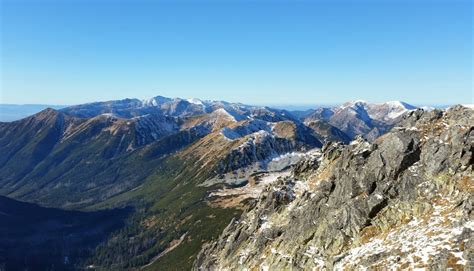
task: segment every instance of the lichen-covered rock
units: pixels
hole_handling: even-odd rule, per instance
[[[254,270],[303,270],[385,268],[429,268],[435,270],[460,269],[473,264],[474,196],[473,154],[474,142],[474,111],[457,105],[446,111],[425,112],[421,110],[409,112],[397,127],[371,144],[358,137],[348,145],[328,143],[322,148],[322,155],[301,162],[295,166],[291,176],[283,177],[268,186],[257,201],[254,207],[245,212],[240,219],[232,221],[217,240],[204,246],[193,265],[196,270],[241,270],[246,268]]]

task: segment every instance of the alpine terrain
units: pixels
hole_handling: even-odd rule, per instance
[[[305,113],[219,101],[158,97],[148,99],[130,99],[83,104],[57,109],[49,108],[19,120],[0,123],[0,270],[235,270],[252,269],[273,270],[344,269],[385,267],[404,268],[426,267],[459,269],[469,266],[473,248],[472,233],[474,122],[473,109],[457,105],[445,111],[419,109],[403,102],[372,103],[355,101],[331,108],[318,108]]]
[[[457,106],[444,111],[426,112],[419,110],[408,113],[390,132],[369,143],[360,136],[346,146],[336,142],[325,144],[321,151],[308,156],[296,164],[290,172],[276,176],[263,188],[262,193],[251,202],[240,218],[233,219],[218,239],[204,245],[194,264],[196,270],[380,270],[388,269],[469,270],[474,267],[474,214],[473,210],[474,194],[474,111],[461,106]]]

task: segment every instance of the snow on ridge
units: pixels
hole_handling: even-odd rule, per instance
[[[368,104],[368,102],[366,100],[358,99],[359,100],[351,101],[348,103],[357,104]]]
[[[234,116],[226,110],[223,108],[219,108],[215,110],[211,113],[219,116],[223,116],[227,118],[231,119],[231,120],[236,122],[237,121],[235,117],[236,116]]]
[[[390,101],[382,103],[382,105],[386,105],[397,108],[397,107],[400,108],[406,108],[406,106],[400,101]]]
[[[115,114],[111,113],[103,113],[99,115],[96,117],[101,117],[114,118],[118,118]]]
[[[363,107],[369,104],[367,101],[359,99],[359,100],[350,101],[343,104],[343,105],[338,108],[343,109],[344,109],[349,107],[354,109],[362,106]]]
[[[195,98],[190,98],[185,101],[187,101],[192,104],[200,105],[204,105],[203,104],[202,100]]]
[[[461,104],[462,106],[467,108],[474,109],[474,104]]]
[[[226,127],[222,128],[220,133],[229,140],[233,140],[247,136],[256,139],[269,135],[273,135],[272,133],[271,124],[268,122],[256,119],[248,121],[250,122],[245,123],[234,128],[230,128]]]
[[[164,103],[172,100],[173,99],[161,96],[154,96],[156,97],[152,97],[144,99],[141,100],[141,105],[142,107],[159,106]]]
[[[423,106],[419,108],[425,111],[430,111],[435,110],[435,108],[431,106]]]
[[[389,102],[381,103],[387,105],[394,108],[402,108],[408,110],[412,110],[417,108],[417,107],[410,104],[406,103],[402,101],[387,101]]]
[[[407,109],[402,109],[404,110],[396,111],[391,111],[387,116],[387,118],[394,119],[400,116],[408,111]]]
[[[146,98],[148,99],[143,99],[142,102],[143,105],[146,106],[157,106],[157,103],[155,99],[153,98]]]
[[[137,120],[145,118],[147,118],[151,115],[149,114],[142,114],[144,115],[135,116],[130,119],[135,120]]]

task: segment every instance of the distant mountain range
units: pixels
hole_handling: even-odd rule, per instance
[[[70,106],[66,105],[36,104],[0,104],[0,121],[6,122],[18,120],[39,112],[47,108],[60,109],[68,107]],[[305,105],[293,105],[289,104],[287,105],[272,105],[266,106],[271,108],[290,111],[294,116],[299,117],[307,114],[311,111],[318,108],[329,108],[338,107],[338,104],[330,105],[323,104]],[[136,99],[126,99],[119,101],[102,102],[94,103],[89,103],[89,106],[109,103],[117,105],[122,102],[131,102],[137,104],[152,104],[154,103],[175,100],[202,102],[209,105],[209,101],[202,101],[196,98],[188,99],[174,99],[158,96],[156,97],[142,100]],[[446,105],[432,105],[431,108],[444,108],[449,107]]]
[[[61,262],[65,269],[83,269],[87,266],[98,269],[119,270],[141,268],[171,270],[190,269],[203,243],[218,236],[233,217],[238,216],[248,203],[248,197],[240,198],[239,194],[251,185],[261,190],[263,184],[253,182],[261,175],[271,179],[272,174],[286,172],[304,158],[310,157],[334,142],[348,144],[354,140],[376,141],[412,112],[424,111],[403,102],[390,102],[373,104],[362,101],[349,102],[342,105],[299,112],[220,101],[204,101],[196,99],[169,98],[158,96],[150,99],[131,99],[83,104],[57,109],[48,108],[19,120],[0,123],[0,195],[15,201],[22,201],[37,204],[42,208],[64,209],[82,211],[122,210],[125,206],[134,211],[123,220],[124,227],[107,235],[106,241],[93,245],[89,243],[80,245],[59,239],[51,241],[56,245],[67,247],[67,252],[53,254],[55,258],[43,263],[47,266]],[[29,237],[25,237],[22,248],[29,253],[18,258],[10,254],[1,254],[9,248],[0,246],[0,265],[2,258],[22,268],[31,268],[22,257],[37,261],[36,247],[28,249]],[[223,188],[240,188],[232,197],[215,192]],[[81,236],[84,232],[69,231],[67,222],[60,222],[58,230]],[[58,209],[59,222],[82,213],[63,213]],[[0,210],[0,214],[11,212],[6,203]],[[25,226],[19,222],[16,226],[20,229]],[[183,241],[187,246],[178,246]]]
[[[158,96],[147,100],[130,99],[84,104],[55,110],[50,108],[17,121],[0,123],[0,144],[2,151],[0,158],[0,192],[11,197],[40,203],[48,206],[69,207],[88,205],[106,199],[136,186],[154,170],[154,165],[167,156],[183,149],[192,150],[193,154],[202,153],[206,163],[216,162],[219,153],[222,158],[216,170],[222,174],[259,161],[264,161],[285,153],[320,147],[327,141],[339,141],[347,143],[359,135],[371,140],[386,132],[401,118],[402,114],[416,108],[405,103],[397,102],[374,104],[359,101],[347,103],[339,107],[312,110],[298,118],[289,111],[217,101],[203,101],[196,99],[172,99]],[[223,143],[204,146],[203,142],[210,141]],[[203,155],[214,149],[214,156]]]

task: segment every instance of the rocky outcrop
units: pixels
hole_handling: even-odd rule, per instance
[[[293,139],[281,138],[263,130],[261,130],[246,137],[246,140],[236,148],[230,151],[228,155],[220,161],[217,170],[220,173],[230,172],[250,165],[256,162],[264,162],[283,154],[295,151],[313,148],[313,147],[321,145],[316,139],[315,142],[311,141],[306,142]]]
[[[387,134],[370,143],[360,137],[346,146],[336,143],[328,143],[322,149],[322,155],[298,163],[290,176],[283,177],[268,186],[250,209],[229,224],[218,239],[205,245],[195,261],[194,270],[241,270],[245,268],[267,270],[285,270],[391,268],[428,268],[436,270],[472,268],[474,255],[473,224],[474,182],[473,168],[474,154],[474,111],[457,105],[446,111],[425,112],[421,110],[412,111],[405,116],[400,124]]]

